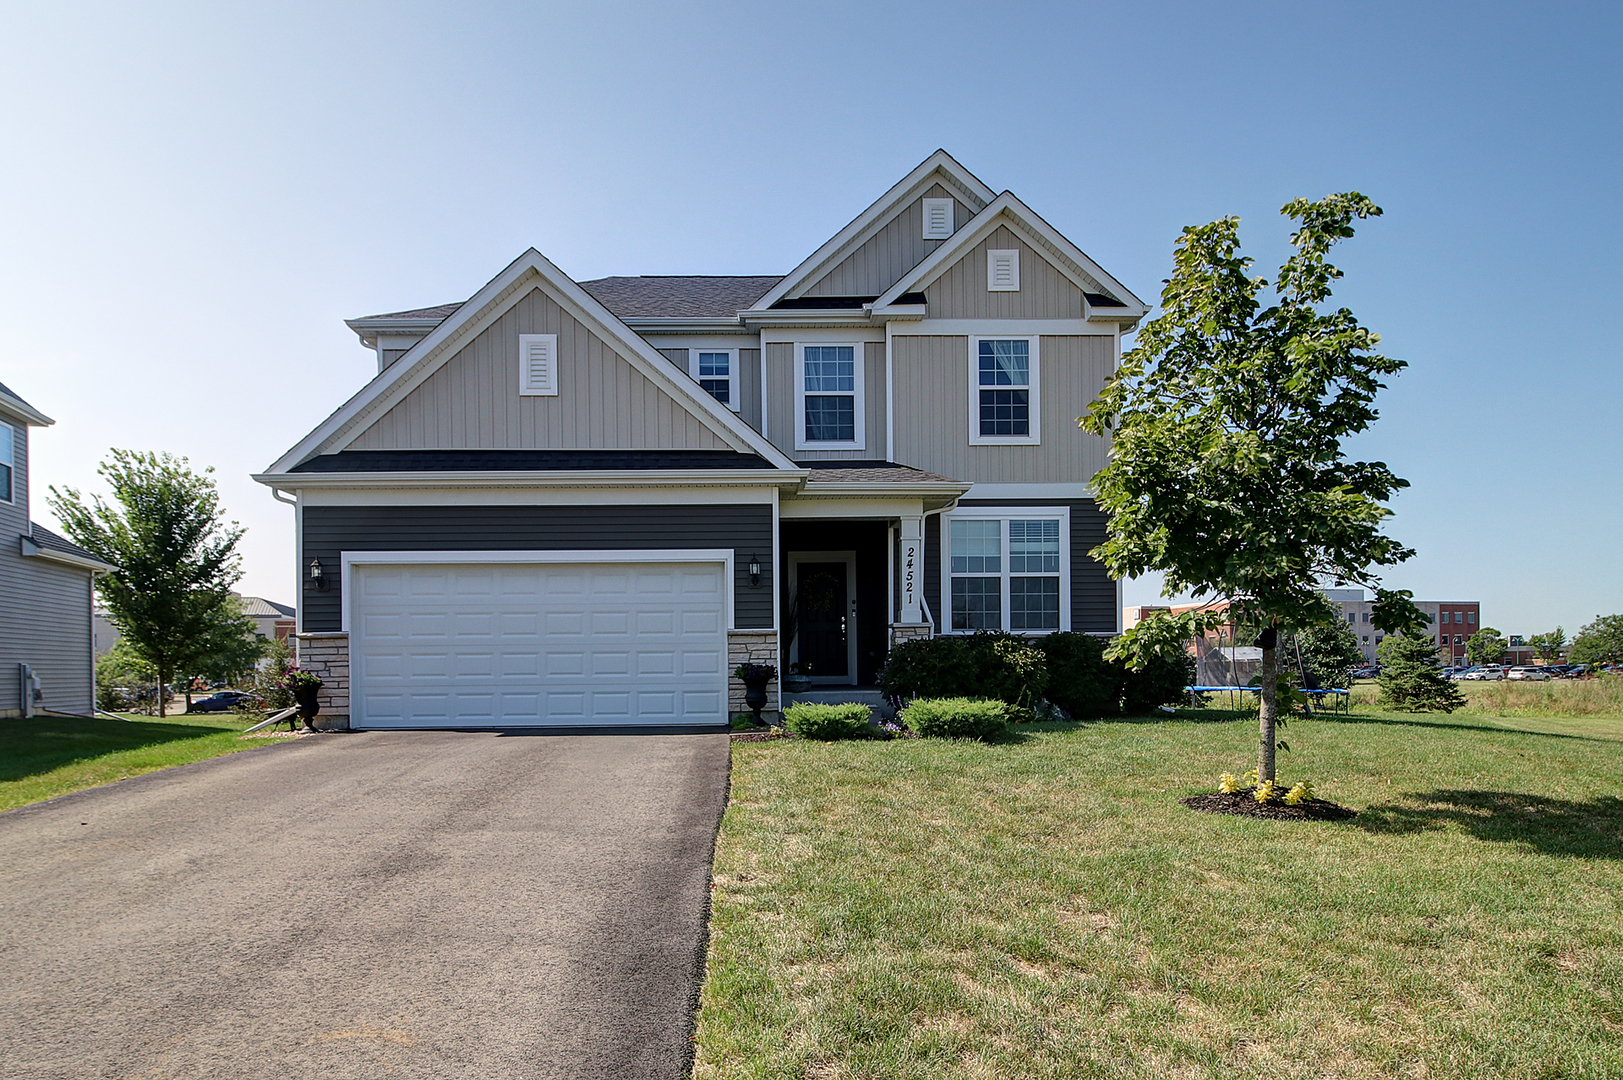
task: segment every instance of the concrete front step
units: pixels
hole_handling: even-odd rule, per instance
[[[870,706],[874,711],[875,719],[893,719],[893,714],[883,694],[877,690],[832,687],[794,693],[783,693],[784,708],[796,703],[848,704],[857,703]]]

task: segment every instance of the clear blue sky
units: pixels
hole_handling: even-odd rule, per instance
[[[250,479],[362,384],[375,366],[341,319],[464,298],[531,244],[578,279],[618,273],[784,273],[939,145],[998,190],[1009,188],[1148,301],[1157,295],[1179,227],[1234,213],[1262,266],[1278,264],[1287,230],[1276,209],[1289,198],[1358,188],[1387,209],[1338,255],[1349,275],[1338,295],[1412,367],[1382,396],[1383,419],[1354,451],[1385,460],[1415,485],[1398,500],[1390,531],[1421,553],[1388,579],[1426,599],[1480,599],[1487,623],[1525,634],[1622,610],[1623,382],[1618,376],[1622,8],[1615,4],[720,4],[289,3],[10,4],[0,16],[0,98],[7,118],[0,191],[0,379],[59,422],[35,436],[35,517],[49,524],[44,484],[96,487],[95,468],[110,446],[168,450],[216,468],[228,512],[248,527],[246,592],[293,598],[292,514]],[[1152,602],[1154,584],[1134,582],[1126,601]]]

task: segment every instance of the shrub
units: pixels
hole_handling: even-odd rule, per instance
[[[1075,632],[1058,632],[1038,639],[1036,645],[1045,655],[1048,674],[1046,698],[1078,720],[1119,715],[1125,671],[1119,664],[1113,664],[1103,658],[1107,643],[1103,638]]]
[[[805,702],[792,705],[784,711],[784,727],[797,736],[810,740],[828,741],[869,737],[872,732],[870,722],[871,710],[869,706],[860,704],[826,704]]]
[[[1387,637],[1376,647],[1382,668],[1378,677],[1380,688],[1379,707],[1405,712],[1438,711],[1450,713],[1467,703],[1456,685],[1444,677],[1438,665],[1436,647],[1429,639],[1396,635]]]
[[[1010,706],[1001,700],[964,698],[918,699],[908,706],[901,717],[908,727],[922,737],[988,739],[1002,732],[1007,725]]]
[[[968,636],[951,635],[903,642],[892,649],[879,677],[881,687],[887,695],[904,698],[926,697],[931,698],[965,697],[992,698],[1010,705],[1016,719],[1029,719],[1048,682],[1048,668],[1042,649],[1025,637],[999,631],[980,631]]]
[[[1123,670],[1122,699],[1122,713],[1128,716],[1152,715],[1159,706],[1182,704],[1186,699],[1185,688],[1194,683],[1196,671],[1194,658],[1180,646],[1176,651],[1155,656],[1141,671]]]

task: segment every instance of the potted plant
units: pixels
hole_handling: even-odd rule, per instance
[[[795,693],[810,691],[812,684],[811,678],[812,666],[810,662],[797,662],[791,664],[784,681],[784,688],[786,692]]]
[[[777,676],[777,670],[773,665],[767,664],[743,663],[735,670],[734,675],[744,683],[746,689],[745,704],[752,710],[754,722],[758,726],[766,726],[761,716],[761,710],[767,702],[766,688],[770,681]]]
[[[305,728],[313,730],[312,721],[319,711],[318,691],[323,684],[321,678],[314,673],[292,665],[285,670],[279,682],[279,687],[291,693]]]

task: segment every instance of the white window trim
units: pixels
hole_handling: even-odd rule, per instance
[[[986,334],[969,337],[968,375],[970,390],[969,445],[1041,445],[1040,421],[1041,409],[1040,378],[1040,336]],[[983,436],[980,432],[979,392],[982,388],[979,382],[979,343],[983,340],[1024,340],[1028,342],[1030,369],[1029,393],[1030,401],[1030,430],[1028,436]]]
[[[16,503],[19,484],[18,473],[15,462],[16,456],[17,433],[15,428],[7,422],[0,421],[0,440],[4,440],[4,455],[0,463],[10,468],[10,497],[0,497],[0,503],[11,505]]]
[[[955,209],[954,200],[949,197],[932,197],[922,199],[922,240],[942,240],[949,239],[955,231]],[[946,205],[946,231],[941,233],[932,232],[930,226],[932,206]]]
[[[794,343],[794,449],[799,450],[865,450],[865,365],[866,341],[811,341]],[[807,347],[851,347],[853,351],[854,369],[854,441],[808,441],[805,437],[805,405],[804,352]]]
[[[699,353],[726,353],[729,358],[728,365],[729,400],[725,406],[736,413],[741,411],[739,368],[740,349],[731,347],[726,348],[691,347],[687,349],[688,357],[688,370],[690,375],[696,382],[700,381]]]
[[[558,396],[559,376],[558,334],[520,334],[518,356],[519,396]],[[530,380],[529,352],[535,342],[545,345],[548,360],[546,377],[538,383]]]
[[[944,635],[968,635],[975,631],[952,629],[951,581],[951,521],[958,520],[1058,519],[1060,523],[1060,632],[1071,630],[1071,541],[1070,510],[1069,506],[975,507],[955,510],[941,514],[939,592],[940,633]],[[1010,576],[1049,576],[1028,574],[1012,575],[1009,569],[1008,532],[1006,525],[1002,528],[1001,621],[1004,630],[1012,633],[1040,635],[1057,631],[1035,630],[1010,631],[1010,592],[1008,584]],[[993,576],[984,574],[963,576]]]
[[[1009,291],[1019,292],[1020,288],[1020,249],[987,249],[987,289],[992,292]],[[999,284],[996,280],[995,267],[1000,256],[1008,256],[1012,265],[1011,284]]]

